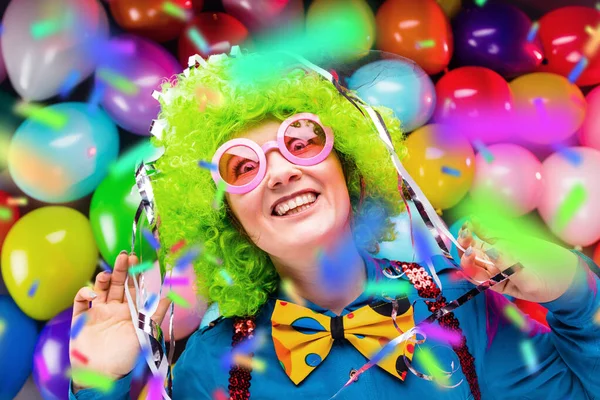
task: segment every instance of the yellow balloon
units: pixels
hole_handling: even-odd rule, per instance
[[[8,233],[1,254],[3,279],[11,296],[24,313],[37,320],[48,320],[71,305],[77,291],[89,281],[95,270],[98,258],[98,251],[88,219],[76,210],[61,206],[49,206],[32,211],[21,218]]]
[[[440,125],[432,124],[419,128],[409,135],[405,142],[409,154],[402,162],[409,173],[419,186],[427,198],[436,209],[447,209],[456,205],[466,194],[471,186],[474,176],[474,162],[475,156],[472,147],[467,139],[456,132],[452,132]]]
[[[449,19],[453,18],[459,11],[461,7],[461,0],[436,0],[438,4],[439,4],[443,11]]]
[[[364,0],[316,0],[309,7],[306,18],[306,29],[309,36],[318,40],[331,41],[342,44],[335,51],[341,52],[332,56],[347,58],[353,58],[362,56],[374,45],[376,34],[376,26],[375,17],[371,8]],[[318,45],[318,43],[312,43],[311,46]]]

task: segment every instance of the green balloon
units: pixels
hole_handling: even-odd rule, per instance
[[[131,157],[132,153],[140,154],[140,149],[145,149],[142,153],[147,157],[148,143],[143,143],[129,154],[121,157],[111,169],[108,175],[97,188],[92,198],[90,208],[90,221],[95,239],[101,255],[109,265],[113,266],[117,256],[123,250],[130,252],[134,217],[141,200],[136,184],[134,172],[136,161],[139,161],[139,157]],[[145,216],[142,212],[141,219],[144,223],[139,223],[134,251],[142,261],[155,261],[157,257],[156,252],[141,231],[149,228]]]

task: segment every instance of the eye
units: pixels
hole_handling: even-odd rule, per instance
[[[246,159],[243,159],[236,163],[233,169],[235,176],[238,177],[242,175],[252,171],[257,167],[257,163],[253,161],[250,161]]]

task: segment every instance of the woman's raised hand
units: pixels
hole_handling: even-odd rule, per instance
[[[85,324],[76,337],[70,340],[70,360],[72,368],[85,368],[117,380],[129,373],[133,368],[140,351],[139,343],[133,326],[125,292],[125,281],[130,267],[139,263],[136,255],[129,255],[124,251],[117,257],[112,274],[108,272],[99,273],[96,277],[94,288],[84,287],[79,290],[74,299],[72,328],[79,318],[85,318]],[[159,303],[158,308],[152,318],[159,326],[162,321],[170,303],[170,299],[162,299]],[[135,303],[134,277],[130,277],[128,287]],[[75,385],[79,387],[79,383],[74,381]]]

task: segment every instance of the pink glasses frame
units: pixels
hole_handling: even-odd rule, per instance
[[[277,133],[277,140],[267,142],[261,147],[255,142],[246,138],[238,138],[230,140],[225,143],[218,148],[213,157],[212,162],[217,168],[211,171],[213,179],[218,186],[220,181],[225,184],[225,189],[228,193],[237,194],[242,194],[250,192],[257,187],[264,178],[267,169],[266,154],[270,151],[278,149],[283,156],[292,163],[303,166],[309,166],[318,164],[327,158],[333,147],[334,138],[332,129],[324,126],[317,115],[310,113],[300,113],[294,115],[282,122]],[[245,146],[252,150],[257,154],[259,161],[259,169],[257,174],[253,180],[245,185],[237,186],[230,185],[221,177],[218,166],[221,158],[231,147],[240,145]],[[304,158],[296,157],[287,150],[284,140],[286,131],[291,124],[300,120],[305,120],[307,119],[319,124],[323,129],[326,136],[326,140],[324,148],[318,155],[308,158]]]

